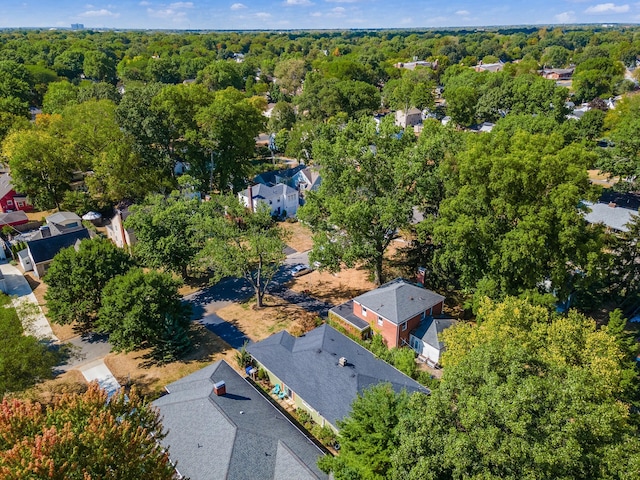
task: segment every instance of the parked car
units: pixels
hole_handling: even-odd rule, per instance
[[[300,264],[292,268],[291,272],[290,272],[293,277],[298,277],[312,272],[314,270],[308,265]]]

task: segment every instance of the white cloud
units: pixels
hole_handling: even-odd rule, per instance
[[[151,2],[147,1],[143,1],[139,2],[139,5],[142,6],[150,6],[151,4]]]
[[[459,10],[455,12],[456,15],[465,16],[471,15],[469,14],[471,13],[467,10]]]
[[[235,10],[246,9],[247,7],[247,6],[241,3],[233,3],[230,8],[231,10]]]
[[[585,10],[585,13],[590,14],[613,13],[623,13],[628,12],[630,8],[628,4],[621,5],[617,5],[613,3],[602,3],[604,4],[599,4],[589,7]]]
[[[194,5],[193,2],[176,2],[169,5],[169,8],[175,9],[188,8],[193,8]]]
[[[359,1],[360,0],[325,0],[326,2],[333,3],[355,3]]]
[[[175,2],[170,4],[167,8],[159,9],[147,8],[147,12],[149,16],[157,18],[170,18],[174,21],[184,21],[186,14],[186,12],[182,10],[193,8],[194,5],[193,2]]]
[[[315,17],[321,17],[322,15],[322,13],[318,11],[311,13],[310,16]]]
[[[576,19],[574,11],[568,11],[560,13],[554,16],[555,20],[560,23],[570,23],[574,21]]]
[[[344,7],[334,7],[336,8],[332,8],[326,15],[328,17],[339,18],[344,17],[346,10]]]
[[[106,17],[117,18],[121,15],[119,13],[115,13],[109,10],[105,9],[101,9],[99,10],[92,10],[86,11],[80,14],[79,17],[87,18]]]
[[[273,16],[269,13],[265,12],[259,12],[255,14],[255,16],[261,19],[267,19],[272,17]]]
[[[284,6],[306,6],[313,5],[313,3],[309,0],[285,0],[283,3]]]

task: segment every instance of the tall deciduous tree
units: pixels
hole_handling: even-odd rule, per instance
[[[274,276],[286,257],[283,252],[287,236],[284,230],[273,221],[269,207],[260,202],[257,211],[253,212],[247,209],[234,198],[229,197],[219,199],[226,208],[226,214],[217,214],[209,215],[203,226],[209,238],[199,256],[203,265],[212,268],[218,279],[228,276],[245,278],[255,290],[257,307],[263,307],[263,298],[269,287]]]
[[[128,253],[106,240],[97,238],[90,240],[85,240],[80,243],[78,250],[72,247],[61,250],[54,258],[44,279],[48,287],[45,296],[47,303],[48,315],[51,320],[60,324],[78,323],[85,331],[92,328],[101,304],[101,296],[102,290],[109,280],[117,276],[126,273],[133,263]]]
[[[85,394],[66,394],[57,399],[48,408],[29,401],[5,399],[0,405],[0,476],[5,479],[46,478],[58,480],[115,479],[172,480],[175,476],[175,471],[169,460],[168,453],[158,442],[165,436],[158,413],[142,400],[134,390],[125,395],[123,391],[108,399],[105,392],[93,383]]]
[[[106,284],[102,292],[102,303],[96,324],[98,331],[109,334],[109,339],[115,349],[127,351],[150,347],[154,358],[161,362],[171,361],[188,350],[191,344],[188,334],[191,313],[188,305],[182,302],[178,289],[182,282],[173,278],[170,274],[153,271],[146,273],[139,269],[132,269],[125,274],[115,277]]]
[[[558,135],[545,136],[518,132],[510,138],[503,134],[475,136],[469,139],[468,149],[446,161],[443,170],[446,193],[433,228],[433,238],[441,247],[435,257],[440,266],[454,272],[462,287],[474,289],[482,279],[485,287],[492,285],[485,293],[490,295],[519,294],[524,290],[536,288],[544,280],[549,279],[558,295],[563,298],[574,288],[587,288],[591,273],[595,275],[603,247],[601,232],[598,228],[589,228],[582,216],[579,203],[598,194],[590,185],[586,170],[592,159],[584,148],[576,145],[565,147],[563,139]]]
[[[566,317],[552,318],[546,309],[532,306],[521,300],[508,299],[503,303],[484,302],[479,312],[477,325],[463,324],[446,330],[447,352],[443,359],[445,372],[440,385],[429,398],[414,396],[410,401],[407,417],[400,422],[401,442],[393,458],[392,477],[396,479],[486,478],[517,479],[532,478],[595,479],[632,479],[640,470],[640,441],[630,419],[629,406],[619,400],[623,390],[624,356],[614,337],[596,326],[594,321],[572,312]]]
[[[319,465],[325,472],[333,472],[335,480],[348,480],[353,479],[380,480],[391,477],[392,470],[391,459],[400,442],[403,432],[397,428],[401,416],[405,415],[410,396],[405,392],[397,394],[390,385],[383,383],[366,390],[354,400],[350,415],[338,423],[340,430],[338,439],[341,447],[339,457],[325,456],[320,460]]]
[[[126,227],[134,230],[137,241],[133,249],[133,254],[143,265],[153,268],[160,268],[177,273],[185,279],[188,274],[188,267],[200,249],[198,232],[199,226],[193,221],[198,210],[198,200],[188,200],[177,195],[166,197],[159,195],[152,195],[142,205],[135,205],[130,208],[131,214],[125,221]]]
[[[314,144],[314,160],[323,167],[323,183],[318,191],[310,193],[306,204],[299,212],[299,217],[310,224],[314,234],[314,247],[310,258],[331,271],[338,271],[344,263],[350,267],[359,262],[364,262],[372,272],[377,285],[383,281],[383,256],[397,229],[408,224],[413,206],[413,193],[411,185],[405,183],[405,174],[408,169],[407,148],[413,141],[410,135],[403,135],[391,123],[383,122],[379,134],[372,119],[364,119],[358,122],[351,122],[337,132],[333,138],[323,138]]]
[[[73,172],[76,166],[69,144],[62,139],[53,135],[44,127],[15,131],[7,136],[3,145],[3,156],[8,159],[12,175],[14,188],[22,193],[27,194],[36,206],[43,209],[58,208],[65,192],[69,190]]]
[[[265,126],[265,118],[257,107],[239,91],[232,88],[217,92],[212,103],[200,110],[196,117],[203,134],[202,144],[212,153],[213,170],[211,175],[213,182],[213,188],[221,192],[228,191],[231,186],[237,189],[244,185],[245,180],[248,175],[250,165],[249,160],[254,156],[255,148],[255,138]]]

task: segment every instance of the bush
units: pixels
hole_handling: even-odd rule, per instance
[[[235,353],[234,357],[236,361],[238,366],[243,370],[248,366],[253,364],[253,359],[249,353],[246,349],[248,342],[245,342],[241,348]]]
[[[306,428],[311,428],[309,427],[313,424],[313,420],[310,414],[307,410],[301,408],[297,408],[295,412],[299,422]]]
[[[325,445],[329,446],[333,446],[336,442],[337,438],[336,433],[328,426],[321,427],[321,426],[316,424],[312,427],[311,432],[319,441]]]
[[[265,381],[269,379],[269,377],[265,369],[260,368],[258,371],[257,376],[258,380],[260,380]]]

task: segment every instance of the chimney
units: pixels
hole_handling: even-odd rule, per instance
[[[46,238],[51,237],[50,227],[48,226],[41,226],[40,229],[42,237],[42,238]]]
[[[248,190],[249,208],[252,213],[254,213],[253,197],[252,190],[252,185],[249,185]]]
[[[226,386],[224,381],[219,381],[214,384],[214,388],[213,391],[217,396],[221,396],[226,394]]]
[[[338,364],[343,367],[347,365],[347,359],[344,357],[340,357]]]

